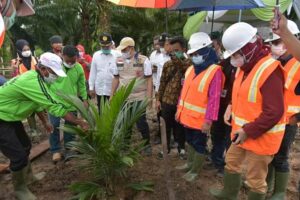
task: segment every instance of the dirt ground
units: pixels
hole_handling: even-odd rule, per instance
[[[30,188],[37,196],[39,200],[65,200],[69,199],[74,195],[67,188],[70,184],[84,178],[84,173],[80,172],[76,167],[76,161],[72,161],[65,163],[61,163],[54,165],[51,161],[51,156],[49,152],[47,152],[33,162],[33,166],[34,172],[39,172],[43,171],[47,172],[46,177],[40,182],[30,186]],[[140,192],[132,196],[126,198],[122,196],[120,191],[119,197],[113,199],[144,200],[167,200],[168,196],[165,179],[163,161],[157,159],[157,154],[161,149],[161,145],[153,146],[153,155],[149,157],[146,157],[129,170],[129,182],[144,181],[152,181],[154,184],[154,192]],[[216,171],[202,171],[196,181],[192,183],[188,183],[182,179],[184,173],[175,169],[175,166],[185,163],[181,160],[180,160],[174,150],[170,156],[170,181],[175,193],[176,200],[197,200],[201,199],[206,200],[214,200],[209,195],[208,191],[210,187],[222,187],[222,178],[216,177]],[[295,143],[291,155],[291,165],[292,171],[286,199],[289,200],[298,200],[297,183],[300,177],[299,170],[300,172],[300,138],[298,138]],[[13,200],[11,180],[11,174],[2,174],[0,177],[0,200]],[[149,120],[152,134],[153,136],[157,128],[157,124]],[[245,189],[241,189],[239,200],[246,200]]]

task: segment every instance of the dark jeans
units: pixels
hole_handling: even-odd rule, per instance
[[[104,101],[108,101],[110,97],[111,96],[101,95],[102,96],[97,95],[97,101],[98,111],[100,114],[101,101],[102,97]]]
[[[298,129],[297,125],[294,126],[286,125],[286,127],[284,135],[279,151],[275,155],[273,160],[271,163],[274,167],[277,172],[289,172],[289,161],[288,163],[289,154],[291,147]]]
[[[207,141],[207,135],[203,133],[202,132],[201,130],[191,129],[186,127],[184,128],[185,132],[185,135],[187,143],[193,147],[197,152],[201,154],[205,154],[206,153]]]
[[[3,154],[10,160],[10,169],[13,171],[18,171],[25,167],[27,165],[31,147],[31,142],[25,131],[24,127],[21,121],[12,122],[8,122],[0,120],[0,149]]]
[[[225,124],[222,116],[222,118],[217,121],[213,122],[211,130],[212,149],[211,154],[211,158],[214,165],[217,169],[224,169],[225,163],[225,157],[224,152],[229,149],[231,142],[230,135],[231,131],[231,127]]]
[[[185,149],[185,138],[184,129],[182,125],[175,120],[175,115],[177,110],[177,106],[175,105],[173,105],[162,103],[161,112],[161,114],[164,119],[166,124],[167,142],[168,150],[170,151],[171,136],[171,132],[173,132],[173,135],[174,139],[178,144],[178,150],[180,153],[180,149]]]
[[[59,128],[60,126],[60,122],[61,118],[53,116],[54,115],[49,114],[49,120],[53,127],[53,132],[49,135],[50,149],[51,153],[55,153],[61,151],[60,136],[60,132]],[[67,148],[67,144],[75,139],[75,137],[73,134],[66,132],[65,131],[63,136],[64,142],[64,147]],[[65,121],[65,125],[74,125],[68,121]],[[76,117],[77,113],[78,112],[72,112]]]

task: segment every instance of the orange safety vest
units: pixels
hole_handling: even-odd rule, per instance
[[[19,75],[20,75],[28,71],[28,69],[23,65],[25,64],[21,63],[18,65],[18,71]],[[36,70],[36,64],[37,64],[36,60],[32,55],[31,64],[31,69],[29,70]]]
[[[300,95],[296,95],[295,93],[295,89],[297,85],[300,80],[300,62],[298,61],[294,58],[288,61],[288,63],[284,66],[284,70],[286,73],[287,78],[286,76],[285,86],[286,90],[285,92],[285,96],[287,107],[287,119],[288,119],[293,115],[300,112]]]
[[[244,75],[243,71],[238,69],[235,80],[233,88],[232,99],[232,130],[231,137],[233,138],[236,131],[244,126],[244,125],[257,119],[262,112],[262,105],[263,101],[260,89],[271,74],[279,67],[282,69],[279,61],[275,60],[270,56],[266,56],[259,61],[254,67],[246,78],[247,79],[243,80]],[[259,137],[255,139],[248,137],[243,144],[239,145],[242,148],[253,152],[259,155],[273,155],[278,152],[284,134],[285,128],[285,113],[279,122],[275,126],[265,133]]]
[[[205,121],[205,116],[208,100],[208,96],[209,86],[217,70],[221,70],[221,66],[216,65],[212,65],[196,76],[193,66],[189,67],[187,71],[186,71],[184,84],[181,93],[180,99],[177,108],[176,118],[178,119],[180,123],[187,127],[200,130]],[[222,81],[224,84],[224,75]]]

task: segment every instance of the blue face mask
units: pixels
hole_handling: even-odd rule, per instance
[[[14,11],[10,17],[5,17],[3,18],[4,20],[5,25],[6,29],[7,30],[8,30],[14,25],[16,16],[17,14],[16,10],[14,10]]]
[[[106,55],[111,54],[111,49],[102,49],[102,53]]]

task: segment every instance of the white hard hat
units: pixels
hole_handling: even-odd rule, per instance
[[[208,46],[211,44],[212,44],[212,42],[208,34],[203,32],[199,32],[192,34],[188,43],[189,45],[189,49],[187,53],[187,54],[191,54],[197,51],[198,50]]]
[[[298,34],[300,33],[299,29],[297,25],[294,21],[288,20],[287,22],[287,26],[290,32],[294,35]],[[272,37],[265,40],[265,42],[270,42],[280,39],[280,36],[274,33],[272,33]],[[270,31],[272,31],[271,29]]]
[[[57,75],[61,77],[65,77],[67,76],[62,67],[62,59],[54,53],[47,52],[43,54],[42,54],[40,58],[40,62],[41,64],[42,65],[49,68],[55,72],[56,74]]]
[[[226,51],[224,53],[224,59],[226,59],[239,50],[243,47],[249,42],[251,41],[256,34],[258,30],[249,24],[244,22],[239,22],[230,26],[224,33],[222,39],[222,43]]]

